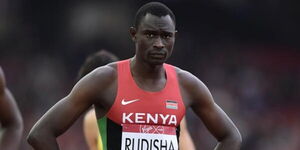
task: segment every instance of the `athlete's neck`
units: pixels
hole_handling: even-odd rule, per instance
[[[139,61],[136,57],[132,57],[134,58],[130,59],[130,68],[133,76],[137,77],[141,77],[151,79],[149,78],[155,79],[159,79],[165,77],[165,70],[163,66],[163,64],[157,65],[152,65],[142,61]]]

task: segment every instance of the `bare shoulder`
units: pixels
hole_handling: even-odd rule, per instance
[[[79,82],[84,84],[87,83],[90,85],[94,85],[94,84],[98,86],[104,85],[108,85],[114,81],[116,80],[117,76],[117,68],[116,63],[112,63],[107,65],[99,67],[88,74],[79,81]]]
[[[204,83],[194,75],[193,74],[189,72],[176,67],[175,69],[177,73],[178,80],[181,90],[181,92],[184,98],[189,100],[188,103],[192,105],[196,103],[203,103],[212,102],[211,95],[210,91],[208,89]]]
[[[116,79],[117,73],[116,68],[113,68],[115,67],[108,65],[104,65],[106,66],[99,67],[88,74],[79,80],[75,85],[71,91],[69,95],[69,96],[74,97],[79,97],[83,96],[86,99],[88,99],[88,97],[94,97],[97,95],[101,95],[106,90],[109,85],[113,84]]]
[[[177,67],[175,67],[175,68],[179,82],[181,86],[186,87],[204,86],[203,82],[194,75],[191,73],[185,70],[181,69]]]
[[[104,66],[99,67],[90,73],[93,76],[90,76],[95,78],[102,77],[98,79],[102,79],[105,78],[106,81],[107,79],[116,77],[117,73],[117,64],[115,63],[111,63],[109,64],[108,64]]]

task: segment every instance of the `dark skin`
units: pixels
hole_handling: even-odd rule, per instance
[[[1,127],[0,129],[2,133],[2,136],[0,136],[0,149],[3,150],[17,150],[19,146],[20,140],[22,136],[23,127],[22,118],[17,106],[17,105],[11,93],[6,86],[4,74],[1,67],[0,68],[0,121]]]
[[[102,67],[98,68],[80,80],[74,87],[70,93],[56,104],[38,121],[32,129],[28,137],[28,142],[37,150],[55,150],[59,149],[55,138],[65,132],[81,114],[85,112],[94,103],[97,116],[98,119],[106,114],[113,103],[117,93],[117,65],[114,63]],[[136,55],[131,60],[130,66],[133,77],[138,86],[142,89],[148,91],[158,91],[164,88],[166,81],[165,71],[162,64],[171,56],[175,40],[175,34],[176,32],[174,23],[169,15],[160,17],[155,16],[151,14],[147,14],[142,20],[138,28],[130,27],[130,33],[136,48]],[[239,150],[241,142],[241,137],[238,130],[230,119],[214,101],[207,87],[197,78],[191,74],[176,67],[181,92],[185,106],[192,108],[197,115],[201,118],[208,129],[219,142],[215,149],[218,150]]]

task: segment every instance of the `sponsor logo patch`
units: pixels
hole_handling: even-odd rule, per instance
[[[123,105],[127,105],[131,103],[133,103],[137,101],[139,101],[139,99],[128,100],[122,99],[121,104]]]

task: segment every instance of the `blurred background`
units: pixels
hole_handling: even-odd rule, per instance
[[[198,1],[186,0],[162,0],[176,15],[178,32],[173,57],[167,62],[189,71],[201,79],[210,89],[217,103],[224,109],[237,125],[243,135],[243,143],[242,150],[300,150],[300,117],[299,102],[300,94],[300,28],[300,1],[296,0],[202,0]],[[33,125],[46,111],[60,99],[67,95],[75,83],[78,70],[87,55],[103,48],[113,52],[123,60],[132,57],[134,53],[134,46],[129,37],[128,30],[132,24],[135,13],[140,6],[149,1],[139,0],[97,0],[87,0],[83,1],[75,0],[53,0],[49,1],[33,0],[0,0],[0,63],[6,75],[8,86],[14,95],[21,110],[25,124],[24,138],[21,145],[20,150],[27,150],[31,149],[24,139]],[[187,111],[188,127],[198,150],[212,150],[217,141],[209,133],[201,121],[191,111]],[[82,131],[82,117],[67,132],[58,139],[62,150],[87,150]]]

